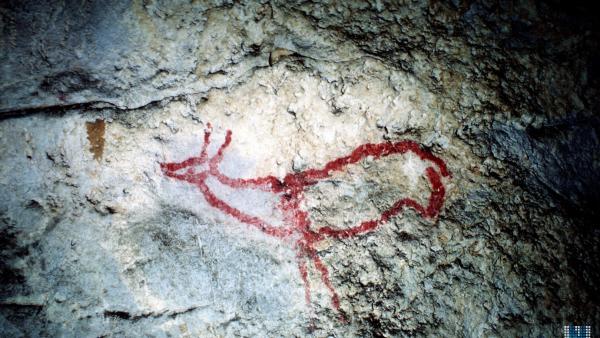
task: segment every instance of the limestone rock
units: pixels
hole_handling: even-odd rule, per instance
[[[12,2],[0,4],[0,81],[0,336],[159,336],[194,337],[217,336],[465,336],[469,337],[560,336],[568,323],[591,325],[594,333],[600,331],[598,203],[599,199],[598,34],[592,14],[574,4],[461,2],[333,1],[154,1]]]

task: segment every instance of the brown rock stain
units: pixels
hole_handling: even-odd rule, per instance
[[[286,57],[296,55],[296,52],[287,49],[281,48],[277,48],[270,53],[269,60],[269,65],[272,66],[277,63],[282,59]]]
[[[105,121],[102,119],[96,119],[96,122],[86,122],[87,133],[87,137],[90,144],[89,150],[93,155],[94,159],[98,161],[102,158],[104,147],[105,140],[104,136],[105,132]]]

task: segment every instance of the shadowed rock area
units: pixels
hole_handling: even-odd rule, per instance
[[[0,11],[0,337],[218,337],[223,336],[310,337],[562,337],[564,325],[589,325],[594,335],[600,332],[600,231],[597,220],[600,202],[599,29],[594,13],[579,1],[145,1],[3,1]]]

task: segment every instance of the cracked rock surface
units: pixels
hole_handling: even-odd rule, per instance
[[[407,336],[526,337],[561,336],[563,324],[592,325],[592,332],[600,332],[598,203],[600,199],[598,26],[580,4],[465,1],[436,2],[360,1],[152,1],[12,2],[0,4],[0,260],[0,337],[58,336],[79,337],[316,336],[402,337]],[[406,144],[410,141],[445,164],[452,175],[442,175],[440,166],[413,151],[365,156],[304,186],[299,199],[291,190],[303,176],[353,152],[383,144]],[[207,158],[219,158],[218,171],[235,182],[270,176],[270,183],[260,188],[239,187],[219,180],[210,161],[199,162],[170,176],[162,164],[200,156],[205,143]],[[371,231],[343,237],[310,235],[344,231],[382,216],[403,198],[414,201]],[[428,169],[434,169],[445,194],[440,209],[428,214],[413,205],[430,205],[436,189]],[[281,229],[295,229],[287,236],[274,236],[233,209]],[[211,173],[201,184],[189,178],[201,172]]]

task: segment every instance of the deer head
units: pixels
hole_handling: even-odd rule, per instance
[[[212,126],[209,122],[204,133],[204,141],[199,156],[195,157],[191,157],[181,162],[160,163],[161,169],[166,176],[181,180],[187,181],[193,183],[200,181],[204,181],[209,175],[218,175],[218,164],[222,161],[224,149],[228,147],[231,141],[231,130],[227,130],[225,141],[219,148],[215,155],[208,157],[207,149],[210,144],[210,138],[212,130]]]

